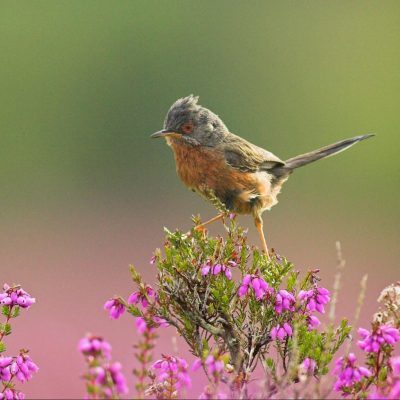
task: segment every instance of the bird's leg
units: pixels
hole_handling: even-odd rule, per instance
[[[218,220],[223,218],[226,215],[223,213],[221,213],[207,221],[199,225],[198,225],[193,229],[198,230],[204,230],[205,226],[209,225],[209,224],[214,222]]]
[[[261,216],[259,215],[258,215],[254,217],[254,222],[258,232],[262,245],[263,250],[266,255],[268,259],[270,258],[267,245],[266,242],[263,230],[263,221]]]

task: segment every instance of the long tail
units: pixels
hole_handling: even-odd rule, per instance
[[[285,161],[285,165],[283,168],[290,170],[303,166],[318,160],[324,158],[328,157],[345,150],[356,144],[356,143],[374,136],[374,134],[364,134],[366,135],[357,136],[349,139],[343,140],[338,142],[304,154],[291,158]]]
[[[374,134],[364,134],[366,135],[357,136],[349,139],[343,140],[333,144],[324,147],[289,159],[285,161],[285,165],[280,165],[272,168],[268,171],[273,174],[277,182],[288,177],[294,169],[308,164],[318,160],[324,158],[331,156],[347,149],[352,146],[356,143],[374,136]]]

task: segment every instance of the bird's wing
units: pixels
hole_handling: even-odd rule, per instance
[[[234,134],[229,134],[224,139],[222,146],[226,162],[233,167],[242,171],[253,172],[260,170],[267,170],[276,166],[282,166],[286,164],[280,159],[272,153],[257,146]]]

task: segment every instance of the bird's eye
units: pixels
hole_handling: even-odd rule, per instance
[[[193,131],[193,124],[192,122],[188,122],[184,124],[183,124],[181,128],[183,133],[188,134],[192,133]]]

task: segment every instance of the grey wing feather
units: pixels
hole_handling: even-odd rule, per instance
[[[225,139],[223,143],[223,147],[225,158],[228,164],[235,168],[243,171],[254,172],[261,170],[266,170],[278,166],[285,166],[284,162],[272,153],[257,146],[233,134],[229,134]]]

